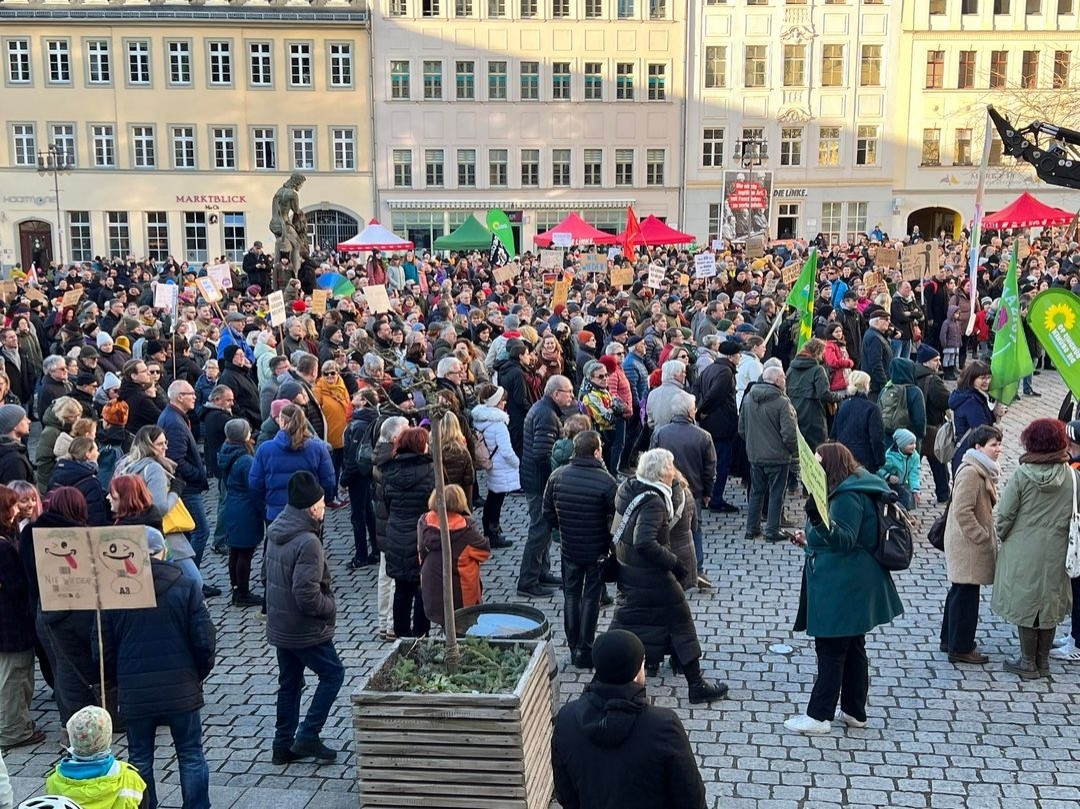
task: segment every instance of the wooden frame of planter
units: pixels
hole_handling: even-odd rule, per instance
[[[554,658],[548,641],[489,641],[494,645],[531,646],[532,655],[514,691],[500,694],[456,693],[427,694],[370,690],[369,683],[378,682],[399,660],[404,645],[415,641],[398,640],[388,656],[352,695],[360,806],[444,809],[548,809],[554,792],[550,756],[554,703],[550,672],[554,669]]]

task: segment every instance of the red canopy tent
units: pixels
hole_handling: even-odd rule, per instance
[[[987,229],[1010,229],[1070,225],[1075,213],[1044,204],[1025,191],[1021,196],[1004,208],[982,219],[982,228]]]
[[[653,215],[650,215],[640,222],[640,236],[634,241],[650,246],[681,244],[688,244],[696,241],[696,237],[679,231],[671,227]],[[625,241],[625,232],[617,236],[620,243]]]
[[[569,233],[573,244],[588,245],[596,245],[613,244],[618,241],[618,237],[595,228],[587,223],[576,212],[571,212],[563,221],[548,231],[538,234],[534,238],[534,242],[541,247],[546,248],[552,244],[554,233]]]

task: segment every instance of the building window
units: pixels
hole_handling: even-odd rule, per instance
[[[937,50],[927,52],[926,65],[926,74],[925,85],[926,89],[941,89],[943,85],[944,63],[944,51]]]
[[[856,166],[875,166],[878,162],[878,151],[879,131],[877,126],[859,125],[857,129],[856,152]]]
[[[961,0],[961,15],[978,15],[978,6],[979,0]]]
[[[191,51],[191,44],[186,41],[170,41],[167,43],[169,74],[169,84],[179,86],[192,84]]]
[[[646,186],[664,186],[664,171],[666,159],[666,151],[663,149],[648,149],[646,153]]]
[[[196,148],[194,127],[186,126],[177,126],[171,128],[173,165],[173,169],[196,169]]]
[[[427,187],[442,187],[444,184],[444,151],[441,149],[427,149],[425,152],[425,182]]]
[[[566,18],[570,16],[570,0],[552,0],[552,18]]]
[[[334,145],[334,172],[356,172],[356,131],[350,126],[340,126],[330,130],[330,138]]]
[[[146,227],[146,255],[154,261],[164,261],[169,257],[168,236],[168,218],[166,212],[157,211],[145,213]]]
[[[1022,53],[1021,89],[1036,89],[1038,85],[1039,61],[1039,51],[1027,50]]]
[[[702,167],[719,168],[723,166],[724,156],[724,143],[725,129],[712,127],[703,129],[703,140]]]
[[[8,83],[13,84],[31,84],[30,47],[29,39],[11,39],[6,42],[8,73]]]
[[[571,150],[567,149],[554,149],[552,153],[552,186],[557,187],[568,187],[571,183]]]
[[[603,86],[602,63],[598,62],[586,62],[584,65],[584,97],[586,101],[603,101]]]
[[[763,88],[766,84],[766,45],[747,45],[744,52],[744,85],[748,88]]]
[[[962,51],[959,53],[958,68],[958,81],[957,85],[958,89],[970,89],[974,87],[976,66],[976,51]]]
[[[47,40],[46,45],[48,64],[48,79],[50,84],[70,84],[72,80],[71,73],[71,65],[70,44],[68,40]]]
[[[844,46],[839,44],[825,44],[822,49],[822,63],[821,86],[826,87],[840,87],[844,85]]]
[[[150,42],[143,40],[127,42],[128,72],[128,84],[138,86],[147,86],[151,84],[150,52]]]
[[[132,135],[132,151],[133,159],[132,164],[134,168],[156,168],[156,146],[154,126],[133,126],[131,131]]]
[[[249,67],[249,84],[253,87],[269,87],[273,86],[272,63],[272,42],[252,42],[248,43]]]
[[[411,188],[413,184],[412,177],[412,154],[411,150],[405,149],[395,149],[392,154],[393,160],[393,167],[394,187],[399,188]]]
[[[769,0],[746,0],[746,4],[749,6],[764,6],[768,5]]]
[[[31,123],[12,124],[14,165],[28,167],[37,167],[37,152],[35,126]]]
[[[834,244],[839,242],[842,225],[842,219],[843,203],[839,202],[826,202],[822,204],[821,231],[827,239],[829,244]]]
[[[954,165],[967,166],[972,165],[973,156],[972,141],[972,129],[968,128],[961,128],[956,130],[955,143]]]
[[[929,0],[929,14],[935,16],[945,15],[947,10],[946,7],[946,0]]]
[[[529,61],[520,63],[520,92],[522,101],[531,100],[539,100],[539,62]]]
[[[649,0],[649,17],[653,20],[662,20],[667,18],[667,0]]]
[[[1007,15],[1011,13],[1011,0],[994,0],[993,5],[993,13],[996,15]]]
[[[940,166],[940,138],[941,134],[940,129],[932,128],[925,128],[923,132],[921,156],[921,165],[926,166]]]
[[[1027,15],[1037,15],[1041,13],[1041,0],[1026,0],[1026,8],[1025,10]]]
[[[521,152],[521,185],[524,187],[535,187],[539,186],[540,165],[540,151],[537,149],[523,149]]]
[[[634,149],[615,149],[615,186],[632,186],[634,183]]]
[[[460,18],[471,17],[473,14],[473,0],[455,0],[455,16]]]
[[[520,5],[520,16],[523,18],[535,18],[538,14],[538,0],[521,0]]]
[[[475,99],[475,61],[456,61],[455,66],[455,75],[456,97],[459,100],[471,100]]]
[[[1070,87],[1070,77],[1071,55],[1070,51],[1059,50],[1055,52],[1052,86],[1055,89],[1063,89]]]
[[[467,188],[476,188],[476,149],[457,149],[457,183],[458,187]]]
[[[859,85],[863,87],[881,87],[882,45],[861,45]]]
[[[330,75],[330,86],[337,88],[347,88],[353,86],[353,47],[351,43],[345,42],[329,43]]]
[[[991,60],[989,80],[989,86],[991,89],[1004,87],[1007,79],[1008,52],[1003,50],[996,50],[991,52]]]
[[[211,129],[214,153],[214,166],[218,169],[233,169],[237,168],[236,155],[236,133],[234,127],[215,127]]]
[[[802,153],[803,129],[798,127],[792,128],[781,128],[780,155],[780,166],[802,166]]]
[[[108,211],[106,215],[108,244],[110,256],[117,258],[123,258],[131,253],[129,221],[127,212],[121,211]]]
[[[806,47],[802,45],[785,45],[783,56],[783,85],[787,87],[799,87],[805,85],[806,69]]]
[[[570,100],[570,89],[571,75],[569,62],[554,62],[552,65],[552,96],[553,100]]]
[[[201,263],[208,261],[208,237],[205,212],[199,211],[188,211],[184,213],[185,259],[189,262]]]
[[[313,86],[312,67],[312,47],[310,43],[289,43],[290,77],[290,85],[294,87],[309,88]]]
[[[847,234],[846,239],[848,242],[855,243],[863,236],[867,233],[867,216],[868,204],[865,202],[847,202]]]
[[[621,62],[616,64],[616,100],[634,100],[634,63],[630,62]]]
[[[292,169],[297,170],[315,170],[315,133],[313,128],[295,128],[290,131],[292,151]]]
[[[632,19],[635,15],[635,5],[634,0],[617,0],[617,14],[619,19]]]
[[[425,60],[423,63],[423,85],[424,99],[429,100],[438,100],[442,98],[442,62],[434,60]]]
[[[116,166],[115,143],[115,132],[112,125],[93,125],[91,129],[94,159],[94,166],[98,168],[112,168]]]
[[[400,61],[391,61],[391,98],[397,100],[406,100],[410,98],[410,63],[404,60]]]
[[[214,86],[227,86],[232,84],[232,78],[231,43],[227,41],[209,41],[208,45],[209,63],[209,85]]]
[[[223,243],[224,253],[227,260],[238,263],[242,262],[246,251],[246,220],[244,212],[224,212],[222,216],[223,230]]]
[[[726,68],[727,56],[727,46],[706,46],[705,51],[705,89],[716,89],[725,88],[727,84]]]
[[[721,218],[722,206],[719,204],[710,204],[708,210],[708,238],[710,243],[714,240],[720,238],[721,230]]]
[[[51,127],[51,142],[57,146],[66,156],[68,164],[73,167],[77,164],[77,153],[75,135],[75,126],[71,124],[53,124]]]
[[[106,40],[91,40],[86,42],[86,47],[88,70],[88,82],[93,85],[102,85],[111,83],[110,42]]]
[[[488,18],[501,18],[506,16],[506,0],[488,0]]]
[[[421,15],[426,18],[437,17],[441,15],[441,0],[421,0]]]
[[[276,131],[269,127],[257,127],[252,130],[253,148],[253,158],[254,168],[259,169],[273,170],[277,168],[276,149]]]
[[[1073,0],[1057,0],[1057,15],[1071,15],[1073,12]]]
[[[504,149],[490,149],[488,162],[489,164],[489,185],[492,187],[506,187],[508,184],[508,150]]]
[[[507,91],[508,65],[507,61],[494,61],[488,63],[488,100],[506,100],[508,93]]]
[[[90,215],[88,211],[68,211],[67,218],[70,256],[73,262],[83,262],[92,261],[93,255],[91,240],[91,234]]]
[[[592,19],[600,18],[603,13],[603,8],[604,0],[585,0],[585,17]]]
[[[666,65],[662,63],[648,63],[648,100],[653,101],[662,101],[666,100]]]
[[[390,5],[389,14],[393,17],[400,17],[408,15],[408,0],[390,0]]]
[[[999,166],[1002,164],[1003,150],[1003,144],[999,136],[996,131],[991,133],[991,143],[988,161],[988,165],[993,166]]]
[[[821,126],[819,130],[819,144],[818,165],[824,167],[834,167],[840,165],[840,126]]]
[[[603,153],[603,149],[586,149],[584,152],[584,185],[597,187],[603,185],[602,157]]]

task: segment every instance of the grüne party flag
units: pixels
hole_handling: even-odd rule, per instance
[[[800,274],[787,298],[787,303],[794,307],[800,314],[799,334],[797,344],[797,350],[801,350],[803,346],[812,336],[814,294],[817,278],[818,252],[816,247],[811,249],[804,263]]]
[[[633,210],[632,206],[628,206],[626,230],[624,236],[624,241],[623,254],[629,261],[634,261],[635,257],[635,247],[641,237],[641,230],[639,222]]]
[[[991,361],[991,382],[988,392],[991,397],[1007,406],[1016,398],[1020,381],[1034,372],[1033,363],[1028,346],[1021,317],[1017,278],[1018,242],[1014,242],[1008,270],[1005,278],[999,309],[993,320],[994,340]]]

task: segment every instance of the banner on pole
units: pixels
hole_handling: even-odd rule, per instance
[[[32,533],[42,611],[109,609],[141,609],[157,606],[147,543],[145,526],[109,526],[107,527],[33,528]]]

